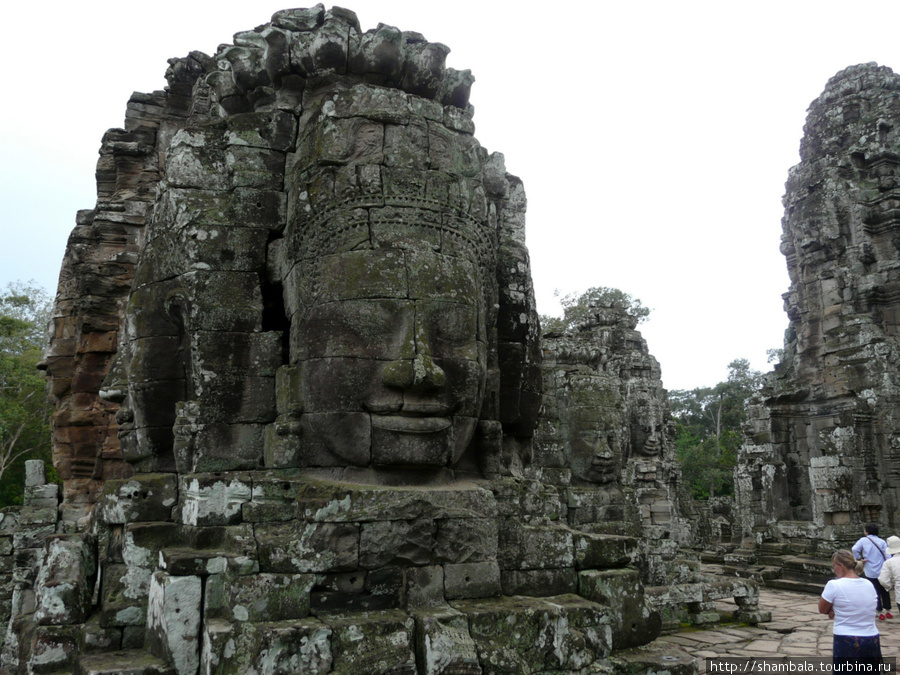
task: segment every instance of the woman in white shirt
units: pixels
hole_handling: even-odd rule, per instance
[[[893,557],[887,559],[884,563],[878,578],[879,583],[888,591],[893,591],[896,603],[900,598],[900,554],[900,537],[895,536],[891,536],[886,539],[887,547],[887,553]],[[887,615],[890,619],[890,614]]]
[[[832,555],[833,569],[837,578],[828,581],[817,604],[819,612],[833,618],[833,660],[835,665],[842,663],[859,663],[880,664],[882,660],[879,633],[875,624],[875,610],[878,598],[874,587],[867,579],[859,577],[855,571],[856,559],[849,550],[839,550]]]

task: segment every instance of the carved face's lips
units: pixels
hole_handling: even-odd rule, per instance
[[[661,447],[661,443],[657,440],[648,440],[643,447],[644,452],[650,452],[655,453],[659,451]]]
[[[386,431],[416,434],[427,434],[440,432],[450,428],[451,420],[447,417],[431,416],[385,415],[372,414],[372,426]]]
[[[615,467],[616,463],[615,458],[596,458],[592,460],[590,466],[593,468],[597,468],[604,469],[611,468]]]

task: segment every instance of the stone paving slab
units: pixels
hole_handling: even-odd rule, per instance
[[[658,645],[670,644],[679,647],[698,660],[699,674],[706,674],[705,658],[724,657],[784,657],[803,658],[832,657],[832,621],[817,611],[818,596],[770,589],[760,589],[760,609],[772,612],[772,620],[756,627],[731,624],[704,630],[690,629],[662,636],[653,644]],[[877,622],[882,642],[882,652],[885,657],[900,657],[900,611],[893,619]],[[722,601],[717,608],[724,612],[737,608],[732,602]]]

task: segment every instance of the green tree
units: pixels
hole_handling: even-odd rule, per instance
[[[46,379],[36,368],[42,356],[46,328],[51,309],[51,302],[46,292],[32,283],[10,283],[0,297],[0,507],[21,503],[24,486],[24,460],[31,458],[50,459],[50,407],[46,393]]]
[[[684,479],[696,499],[704,499],[717,495],[733,494],[733,470],[742,440],[741,425],[746,421],[746,402],[761,386],[762,374],[752,369],[747,359],[735,359],[728,365],[729,373],[726,380],[711,387],[703,387],[691,390],[676,390],[669,393],[670,408],[676,421],[676,452],[681,465]]]
[[[643,306],[640,300],[616,288],[604,287],[592,287],[581,293],[571,293],[564,296],[559,300],[563,310],[563,317],[552,317],[548,315],[541,315],[540,319],[543,332],[571,332],[576,330],[578,325],[590,318],[592,309],[598,307],[617,307],[625,310],[640,323],[646,320],[651,310]],[[559,297],[560,291],[556,290],[554,294]]]

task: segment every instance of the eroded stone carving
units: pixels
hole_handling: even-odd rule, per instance
[[[593,307],[591,317],[570,334],[548,334],[544,339],[544,406],[535,442],[535,459],[568,488],[570,523],[579,527],[604,528],[608,532],[641,532],[653,569],[648,578],[662,584],[669,574],[667,562],[674,561],[679,542],[686,545],[692,540],[691,528],[685,519],[678,492],[680,475],[669,426],[667,398],[660,379],[660,367],[636,328],[637,320],[620,307]]]
[[[472,126],[464,111],[398,90],[324,77],[306,85],[300,119],[283,110],[234,114],[221,123],[179,131],[167,156],[167,189],[158,201],[127,309],[124,343],[107,379],[107,397],[126,401],[118,416],[124,456],[140,471],[177,469],[181,472],[268,467],[447,467],[457,465],[481,429],[504,422],[532,428],[537,404],[535,317],[529,290],[517,297],[499,287],[498,263],[524,247],[501,231],[519,184],[504,173],[502,156],[488,156],[471,136]],[[504,320],[506,334],[498,333],[498,319]],[[467,470],[478,470],[473,456]]]

